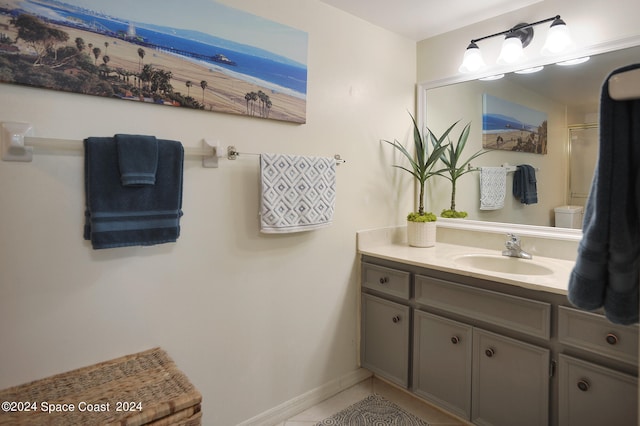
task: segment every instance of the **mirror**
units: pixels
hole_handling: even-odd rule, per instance
[[[529,74],[510,73],[498,80],[442,81],[421,85],[420,102],[426,126],[439,136],[455,121],[461,120],[449,136],[455,141],[465,124],[471,122],[471,132],[462,159],[467,158],[482,147],[483,94],[487,94],[547,114],[547,154],[541,154],[492,149],[472,162],[472,167],[530,164],[536,169],[538,203],[525,205],[512,195],[513,173],[508,173],[504,208],[496,210],[480,210],[479,170],[469,173],[459,178],[456,190],[456,210],[467,212],[469,221],[493,222],[550,227],[555,225],[555,207],[570,205],[585,205],[597,153],[597,131],[599,100],[602,84],[609,73],[619,67],[640,61],[640,40],[636,40],[617,50],[601,48],[599,54],[591,54],[590,61],[572,66],[546,65],[542,71]],[[436,213],[450,207],[451,183],[443,178],[432,179],[428,198],[429,208]],[[545,232],[555,232],[544,227]],[[566,231],[555,227],[560,232]]]

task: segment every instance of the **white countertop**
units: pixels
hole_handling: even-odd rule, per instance
[[[575,262],[571,261],[539,256],[535,256],[530,260],[511,258],[504,258],[517,262],[532,262],[550,269],[552,273],[544,275],[528,275],[504,273],[475,268],[457,263],[455,259],[465,255],[486,255],[501,256],[501,251],[438,242],[434,247],[426,248],[409,247],[405,242],[394,242],[381,238],[371,238],[358,232],[358,253],[406,264],[467,276],[518,286],[530,289],[566,295],[569,278]]]

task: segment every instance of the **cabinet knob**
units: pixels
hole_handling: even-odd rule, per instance
[[[577,382],[577,387],[578,387],[580,391],[585,392],[589,390],[590,386],[589,382],[587,380],[583,379]]]
[[[392,320],[395,324],[396,323],[400,322],[401,318],[399,315],[397,315],[392,318]]]
[[[387,277],[380,277],[379,281],[381,285],[382,284],[386,284],[389,280],[389,278]]]
[[[489,348],[485,350],[485,355],[490,358],[494,356],[495,354],[495,349],[491,348]]]
[[[460,338],[457,336],[453,336],[452,338],[451,336],[451,341],[454,345],[459,343],[460,342]]]
[[[606,340],[608,344],[613,345],[617,344],[618,342],[618,338],[615,334],[611,333],[610,333],[606,335]]]

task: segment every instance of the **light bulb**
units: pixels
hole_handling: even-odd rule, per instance
[[[552,23],[548,33],[547,38],[541,52],[544,55],[555,55],[566,51],[573,47],[573,43],[568,29],[564,21],[560,19],[556,19]]]
[[[520,60],[524,57],[522,42],[517,36],[512,36],[506,38],[503,43],[501,51],[497,61],[500,64],[511,64],[516,62]]]
[[[473,42],[469,44],[469,45],[464,54],[463,61],[459,69],[460,73],[470,73],[478,71],[486,65],[483,59],[479,47]]]

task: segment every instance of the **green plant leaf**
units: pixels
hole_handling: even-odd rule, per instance
[[[433,149],[429,150],[425,139],[422,135],[415,119],[410,112],[413,128],[413,142],[415,153],[413,156],[399,141],[395,140],[393,142],[386,140],[382,140],[391,145],[401,153],[409,162],[411,169],[398,165],[393,166],[403,170],[411,174],[420,185],[419,204],[418,214],[424,214],[424,193],[426,181],[432,176],[441,174],[445,169],[434,171],[433,169],[438,160],[442,158],[450,143],[445,143],[446,136],[440,139],[432,142]]]

